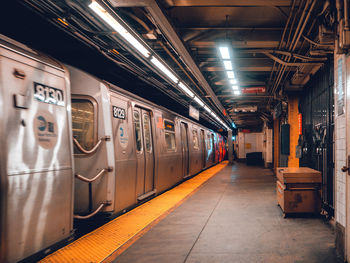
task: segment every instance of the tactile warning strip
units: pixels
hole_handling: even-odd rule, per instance
[[[110,261],[126,249],[125,244],[131,244],[147,230],[162,218],[179,205],[196,190],[208,180],[225,167],[229,163],[225,161],[203,172],[140,206],[117,218],[59,250],[48,256],[39,262],[95,262]]]

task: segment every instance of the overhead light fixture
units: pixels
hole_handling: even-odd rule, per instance
[[[242,93],[238,90],[235,90],[234,93],[236,95],[240,95]]]
[[[210,108],[205,105],[204,108],[208,113],[212,113],[211,112]]]
[[[178,85],[189,97],[193,98],[194,97],[194,93],[183,83],[181,81]]]
[[[227,75],[229,79],[234,79],[235,77],[234,72],[232,71],[227,71]]]
[[[233,85],[232,88],[234,90],[239,90],[239,86],[237,85]]]
[[[175,83],[179,82],[178,81],[178,79],[162,62],[161,63],[158,59],[154,57],[152,57],[150,61],[159,69],[169,78]]]
[[[123,25],[123,21],[120,22],[114,17],[101,5],[97,1],[93,1],[89,4],[89,8],[95,12],[98,16],[112,28],[125,40],[142,55],[146,58],[150,58],[150,62],[163,73],[167,77],[177,85],[182,90],[190,97],[192,98],[209,113],[215,118],[227,129],[228,128],[224,124],[210,108],[201,101],[183,82],[179,82],[179,79],[164,62],[157,58],[156,53],[151,57],[152,50],[147,45],[143,43],[141,38],[138,40],[133,31],[126,26],[125,28]],[[220,50],[223,59],[230,59],[230,55],[228,47],[223,47]],[[230,60],[226,67],[232,70],[232,65]]]
[[[222,59],[230,59],[230,56],[228,47],[219,47],[219,50],[221,54]]]
[[[204,103],[196,96],[195,95],[194,99],[199,105],[203,107],[204,105]]]
[[[128,42],[144,56],[147,58],[150,57],[150,51],[143,45],[125,28],[114,18],[100,5],[96,2],[94,1],[90,3],[89,7],[109,25],[117,32]]]
[[[230,60],[224,60],[223,63],[224,61],[224,66],[226,70],[232,70],[233,68],[232,69],[232,64]]]
[[[230,84],[237,84],[238,83],[237,79],[229,79]]]

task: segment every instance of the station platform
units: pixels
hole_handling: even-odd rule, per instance
[[[125,222],[121,220],[126,214],[107,224],[122,229],[121,235],[126,235],[125,244],[114,244],[118,241],[105,239],[99,228],[83,238],[100,238],[114,248],[106,249],[106,255],[84,261],[80,255],[83,251],[74,251],[83,240],[77,240],[71,246],[62,249],[44,259],[43,262],[116,262],[120,263],[133,262],[251,262],[341,262],[336,256],[334,241],[335,236],[331,227],[324,222],[322,218],[314,217],[283,218],[281,209],[277,205],[275,191],[275,178],[271,170],[237,163],[232,166],[224,163],[207,170],[182,184],[150,201],[161,210],[163,205],[155,203],[157,198],[168,198],[165,203],[169,203],[176,194],[171,198],[165,196],[172,191],[180,191],[183,195],[155,216],[145,225],[139,226],[137,232],[127,233],[122,231],[132,230],[139,222],[133,221]],[[148,213],[143,210],[139,215]],[[127,227],[119,226],[127,223]],[[91,251],[96,248],[86,248]]]

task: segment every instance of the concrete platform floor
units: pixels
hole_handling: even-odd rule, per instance
[[[335,237],[330,227],[320,218],[283,218],[281,210],[276,204],[275,189],[275,180],[271,170],[236,163],[232,166],[228,166],[207,182],[203,187],[127,249],[114,261],[120,263],[129,262],[198,262],[202,263],[225,262],[326,262],[340,262],[336,256],[334,243]]]

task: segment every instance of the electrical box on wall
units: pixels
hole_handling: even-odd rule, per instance
[[[281,127],[281,154],[285,155],[289,155],[290,153],[290,125],[288,124],[282,124]]]

